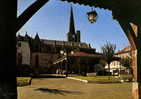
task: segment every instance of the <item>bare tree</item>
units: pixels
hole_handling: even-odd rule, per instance
[[[108,65],[108,69],[109,73],[110,73],[110,64],[113,60],[114,58],[114,54],[116,49],[116,45],[109,42],[108,42],[102,46],[101,49],[104,56],[104,60],[106,61]],[[109,79],[110,79],[110,78],[109,77]],[[110,74],[109,74],[109,75],[110,75]]]

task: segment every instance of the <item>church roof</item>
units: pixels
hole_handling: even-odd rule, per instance
[[[69,56],[81,56],[94,57],[99,57],[99,58],[104,56],[100,54],[92,54],[84,52],[76,52],[73,54],[69,54]]]
[[[42,43],[49,45],[63,46],[70,46],[71,48],[71,46],[75,47],[84,48],[90,48],[89,44],[87,44],[83,42],[74,42],[64,41],[50,40],[41,39]]]
[[[131,46],[129,46],[125,47],[125,48],[121,50],[114,54],[116,55],[126,53],[130,53],[131,51]]]

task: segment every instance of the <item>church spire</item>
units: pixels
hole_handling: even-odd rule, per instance
[[[69,31],[70,33],[75,34],[75,27],[74,22],[73,9],[71,5],[70,18]]]
[[[69,31],[67,35],[68,35],[67,39],[68,37],[68,41],[75,42],[76,42],[76,39],[75,26],[74,22],[73,9],[71,5],[70,14],[70,18]]]

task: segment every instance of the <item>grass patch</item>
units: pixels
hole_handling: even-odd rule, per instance
[[[120,78],[124,80],[127,80],[132,81],[132,77],[134,76],[130,75],[121,75]]]
[[[31,84],[31,82],[32,78],[30,77],[17,77],[17,86],[26,86]]]
[[[84,80],[88,80],[88,82],[93,82],[106,83],[113,83],[120,82],[120,79],[119,78],[115,78],[114,76],[90,76],[92,77],[86,76],[74,76],[72,77]],[[110,79],[108,78],[110,77]]]
[[[132,78],[132,77],[131,73],[130,75],[121,75],[121,78]]]

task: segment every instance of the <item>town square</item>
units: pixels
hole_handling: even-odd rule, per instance
[[[1,61],[0,65],[1,67],[0,71],[1,75],[0,86],[0,99],[75,99],[73,98],[82,99],[141,99],[141,45],[140,47],[141,39],[141,6],[141,1],[133,0],[94,0],[14,0],[9,2],[3,1],[0,2],[1,6],[0,14],[1,25],[0,23],[1,41]]]

